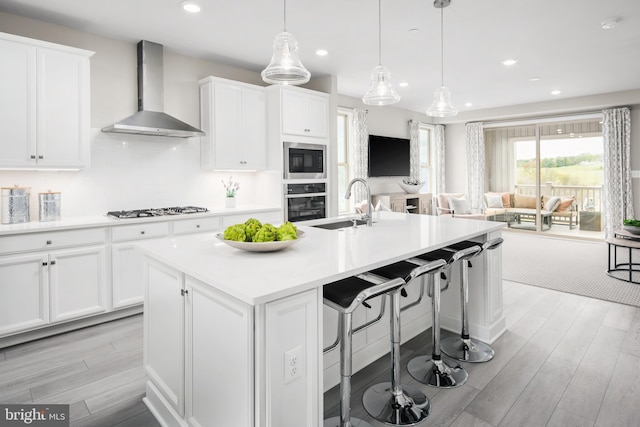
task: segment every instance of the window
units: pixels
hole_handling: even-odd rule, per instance
[[[433,139],[433,126],[421,123],[419,129],[419,156],[420,180],[425,183],[420,191],[425,192],[435,193],[435,169],[432,164],[432,159],[435,157]]]
[[[353,114],[351,110],[339,107],[337,119],[337,161],[338,183],[338,214],[353,212],[353,204],[351,199],[345,199],[345,193],[347,185],[351,178],[352,174],[350,167],[350,148],[353,144],[352,122]]]

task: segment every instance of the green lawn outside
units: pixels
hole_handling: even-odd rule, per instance
[[[541,168],[541,183],[550,182],[557,185],[594,186],[599,186],[603,185],[603,166],[600,164],[582,164],[578,165],[550,168]],[[535,167],[517,167],[517,183],[521,185],[535,184]]]

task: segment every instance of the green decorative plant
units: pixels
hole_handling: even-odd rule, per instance
[[[636,219],[626,219],[624,220],[623,221],[623,225],[636,227],[640,227],[640,220]]]

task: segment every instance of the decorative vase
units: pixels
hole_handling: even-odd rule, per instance
[[[228,208],[235,208],[236,206],[236,201],[235,197],[226,197],[225,200],[225,207]]]
[[[417,184],[408,184],[402,181],[397,182],[401,188],[407,193],[411,194],[415,194],[420,192],[420,190],[424,184],[424,182],[420,182]]]
[[[627,231],[632,234],[636,235],[640,235],[640,227],[629,225],[623,225],[623,229]]]

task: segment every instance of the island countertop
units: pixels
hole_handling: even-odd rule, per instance
[[[306,235],[290,247],[277,252],[248,252],[228,246],[217,238],[215,233],[204,233],[197,235],[142,241],[136,244],[146,254],[247,304],[258,305],[296,294],[344,278],[445,246],[451,243],[480,236],[502,229],[504,224],[494,222],[410,214],[382,212],[375,214],[373,227],[361,226],[336,230],[329,230],[307,226],[298,226]]]

